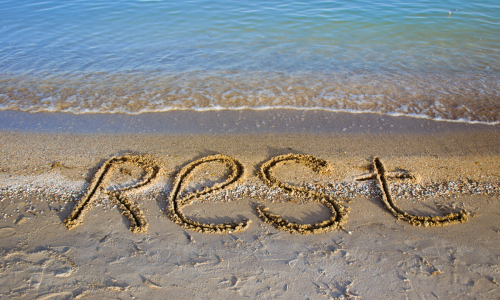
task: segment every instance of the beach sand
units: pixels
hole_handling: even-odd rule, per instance
[[[500,125],[467,124],[371,114],[355,114],[308,111],[269,111],[179,112],[138,115],[79,115],[1,111],[0,184],[0,297],[7,299],[154,299],[275,298],[308,299],[492,299],[500,298],[500,206]],[[241,175],[235,182],[204,197],[192,198],[181,209],[187,219],[203,224],[239,223],[249,219],[248,227],[225,231],[221,234],[196,232],[173,222],[171,194],[180,173],[196,159],[222,154],[242,164]],[[311,166],[292,160],[276,164],[270,172],[279,182],[324,196],[348,210],[344,225],[316,234],[291,234],[263,221],[256,211],[260,204],[291,222],[310,224],[330,219],[332,214],[319,197],[297,192],[291,193],[278,186],[268,186],[258,174],[270,159],[286,154],[315,156],[329,163],[326,172],[316,174]],[[141,154],[159,169],[141,189],[123,190],[149,176],[133,161],[111,168],[95,194],[81,222],[69,231],[64,222],[78,203],[85,199],[102,166],[113,157],[136,157]],[[373,162],[376,156],[383,164],[390,194],[400,209],[414,215],[424,216],[466,212],[469,217],[464,222],[445,226],[415,226],[394,216],[384,205]],[[179,199],[221,184],[231,177],[230,165],[217,160],[199,165],[181,181]],[[130,221],[121,211],[113,191],[139,207],[148,225],[144,233],[133,233]]]

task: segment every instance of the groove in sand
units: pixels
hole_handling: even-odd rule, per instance
[[[338,229],[342,229],[347,220],[348,209],[339,204],[331,197],[317,191],[301,187],[291,185],[278,180],[272,174],[272,170],[277,164],[289,161],[304,165],[310,168],[315,172],[319,174],[324,174],[328,173],[330,167],[325,160],[309,155],[304,155],[288,154],[275,157],[263,164],[260,169],[259,176],[269,188],[275,186],[282,189],[288,193],[299,195],[313,199],[325,205],[330,211],[332,215],[330,219],[313,224],[299,224],[295,222],[290,222],[278,215],[270,213],[268,208],[264,207],[263,205],[259,205],[256,209],[259,216],[264,222],[275,227],[279,230],[290,232],[290,233],[311,234],[326,232]]]
[[[182,211],[182,207],[190,204],[200,197],[215,193],[219,190],[232,187],[243,179],[244,169],[243,165],[237,160],[228,156],[219,154],[201,158],[192,162],[180,170],[176,177],[171,195],[170,201],[169,214],[172,221],[184,228],[195,231],[205,233],[215,233],[219,234],[239,232],[247,229],[251,221],[246,219],[239,223],[235,221],[221,224],[204,224],[187,218]],[[182,198],[179,198],[182,184],[185,184],[190,174],[198,167],[208,162],[218,162],[226,164],[232,172],[224,182],[216,184],[211,187],[203,189],[202,191],[190,193]]]
[[[387,180],[387,173],[384,166],[378,157],[375,157],[373,161],[375,174],[374,174],[380,189],[382,196],[382,201],[387,209],[397,218],[405,221],[415,226],[421,226],[425,227],[434,226],[441,226],[458,223],[462,223],[468,221],[469,214],[467,211],[463,210],[457,213],[449,213],[443,216],[426,216],[412,215],[407,213],[398,207],[396,205],[389,190],[389,186]],[[370,178],[361,178],[357,180],[372,179]]]
[[[83,221],[84,215],[90,210],[95,199],[99,193],[103,193],[109,195],[111,199],[115,202],[124,215],[130,222],[130,230],[135,233],[146,232],[149,225],[143,213],[137,205],[126,199],[122,193],[131,191],[136,189],[145,187],[153,182],[151,181],[158,176],[159,168],[154,161],[144,156],[137,155],[135,156],[130,156],[114,157],[107,161],[98,171],[93,178],[85,196],[79,202],[74,208],[69,217],[64,221],[68,229],[72,229],[84,222]],[[140,181],[132,185],[111,191],[107,191],[103,186],[108,183],[113,171],[117,170],[119,166],[126,163],[130,163],[143,169],[146,173]]]

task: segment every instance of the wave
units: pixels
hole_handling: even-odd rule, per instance
[[[0,109],[33,112],[68,112],[76,114],[93,113],[115,113],[136,114],[177,110],[240,110],[245,109],[262,110],[277,109],[322,110],[337,112],[366,113],[378,113],[396,116],[407,116],[430,119],[472,123],[500,124],[500,76],[495,73],[474,72],[457,74],[423,72],[405,73],[378,73],[359,71],[322,73],[304,72],[287,73],[283,72],[247,72],[213,71],[209,72],[191,72],[166,74],[162,72],[135,72],[116,74],[109,73],[75,74],[42,74],[36,75],[0,74]]]

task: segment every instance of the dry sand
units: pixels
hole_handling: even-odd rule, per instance
[[[0,194],[0,298],[9,299],[212,299],[216,298],[367,299],[500,299],[500,130],[498,126],[474,125],[372,115],[353,115],[358,125],[371,128],[383,118],[389,129],[373,132],[345,130],[344,115],[338,115],[340,121],[329,123],[331,131],[291,132],[281,130],[245,133],[203,134],[196,129],[156,134],[109,130],[95,132],[57,131],[57,124],[48,124],[55,130],[42,130],[32,127],[14,128],[19,114],[9,120],[13,126],[1,131]],[[433,227],[415,226],[394,216],[384,205],[373,162],[376,155],[383,162],[389,192],[399,209],[413,216],[439,216],[464,211],[471,215],[462,223]],[[107,161],[114,157],[144,155],[160,168],[157,173],[146,172],[133,161],[123,161],[105,174],[81,222],[69,231],[64,222],[78,203],[88,195]],[[290,223],[313,224],[334,219],[327,200],[347,209],[346,222],[311,234],[293,234],[259,218],[258,207],[264,206]],[[314,165],[291,160],[274,164],[269,176],[284,184],[273,185],[257,174],[273,158],[284,154],[308,155],[324,160],[328,165],[317,174]],[[144,233],[134,233],[129,216],[120,214],[128,208],[119,203],[135,204],[149,225]],[[193,161],[221,153],[241,164],[241,169],[231,167],[235,162],[214,159],[187,171]],[[182,219],[214,229],[226,222],[229,228],[216,233],[201,233],[183,223]],[[172,191],[179,184],[178,192],[179,220],[172,216]],[[211,124],[212,133],[225,127]],[[205,194],[192,198],[193,193]]]

